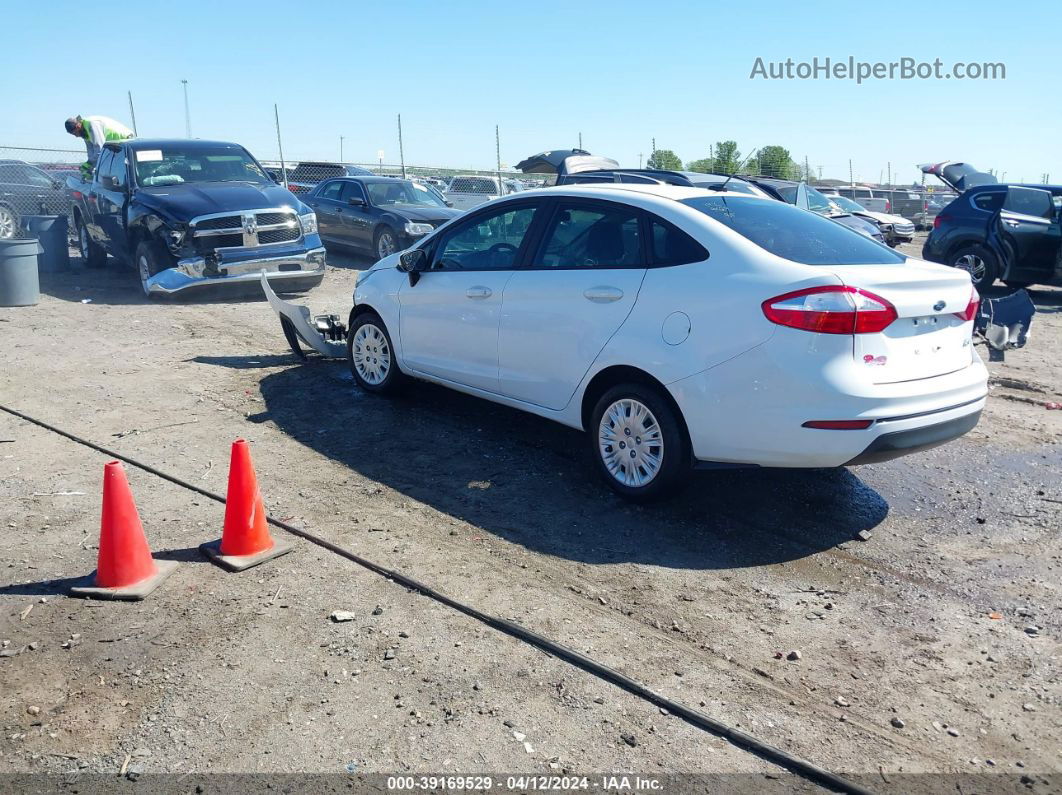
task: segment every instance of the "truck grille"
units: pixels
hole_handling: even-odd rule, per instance
[[[201,255],[213,253],[216,249],[235,248],[249,248],[298,241],[301,236],[301,229],[295,211],[285,208],[272,209],[197,218],[192,221],[193,236],[197,252]]]

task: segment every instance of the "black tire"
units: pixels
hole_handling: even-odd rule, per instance
[[[106,251],[98,244],[92,240],[82,219],[78,216],[75,224],[78,242],[78,248],[85,267],[97,269],[105,267],[107,263]]]
[[[394,394],[404,385],[407,379],[399,369],[393,345],[387,329],[381,318],[375,312],[369,311],[361,314],[353,321],[347,335],[347,351],[348,365],[358,386],[368,392],[385,395]],[[381,359],[386,359],[386,369],[381,373]],[[383,377],[378,381],[373,378],[374,374]],[[356,356],[360,356],[359,362],[354,361]]]
[[[382,259],[399,250],[398,245],[398,238],[396,233],[390,226],[382,225],[376,231],[374,235],[373,248],[373,252],[378,260]],[[382,245],[386,240],[390,240],[388,252],[382,251]]]
[[[20,219],[14,208],[4,204],[0,204],[0,239],[13,239],[20,237]]]
[[[978,290],[983,290],[991,287],[1000,275],[999,263],[994,253],[981,244],[968,244],[954,251],[949,258],[948,265],[965,270],[970,273],[971,280]]]
[[[157,241],[149,239],[144,239],[137,244],[134,255],[134,262],[142,289],[146,297],[150,298],[154,295],[149,292],[147,282],[149,278],[168,268],[172,267],[172,258],[168,252],[164,251],[161,244]]]
[[[692,469],[691,447],[687,432],[671,402],[654,386],[636,383],[626,383],[612,387],[601,396],[591,413],[588,432],[592,455],[596,466],[610,488],[626,499],[636,502],[646,502],[660,499],[675,493],[687,482]],[[635,426],[639,425],[623,407],[622,401],[636,401],[648,410],[658,429],[662,445],[654,445],[651,440],[643,440],[637,434],[637,428],[624,427],[622,433],[614,421],[609,426],[616,431],[616,446],[610,446],[603,438],[602,420],[612,406],[619,404],[621,421],[631,419]],[[645,465],[650,456],[660,457],[662,450],[662,460],[654,475],[642,485],[634,485],[623,481],[647,475],[648,470]],[[605,459],[611,452],[618,454],[612,462],[620,465],[615,475]],[[633,466],[626,462],[627,449],[634,460]],[[636,439],[628,449],[629,439]],[[625,452],[620,454],[618,448],[622,448]]]

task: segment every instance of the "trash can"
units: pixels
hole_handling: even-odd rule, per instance
[[[0,239],[0,306],[10,307],[35,305],[39,302],[38,255],[43,251],[37,239],[16,239]]]
[[[68,230],[67,216],[35,215],[37,216],[24,216],[23,221],[28,237],[37,238],[44,252],[39,258],[38,271],[44,273],[65,271],[70,269]]]

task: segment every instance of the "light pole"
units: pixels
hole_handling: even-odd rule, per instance
[[[340,154],[339,159],[342,164],[343,158],[344,151],[343,147],[344,143],[344,136],[339,136],[340,144]]]
[[[190,139],[192,136],[191,131],[189,106],[187,86],[187,79],[182,79],[181,82],[183,87],[186,133],[186,137]]]

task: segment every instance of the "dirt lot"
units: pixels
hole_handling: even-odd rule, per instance
[[[0,342],[6,352],[1,402],[208,489],[224,494],[230,440],[248,438],[270,513],[606,663],[659,692],[878,791],[956,790],[940,774],[980,775],[965,791],[1058,791],[1062,786],[1062,414],[1042,404],[1062,399],[1062,290],[1035,290],[1039,311],[1029,346],[992,365],[993,393],[978,429],[954,444],[886,464],[834,471],[743,471],[704,473],[674,502],[642,509],[622,502],[594,479],[581,434],[517,412],[422,384],[394,402],[359,393],[342,362],[299,362],[289,352],[264,301],[146,302],[131,270],[49,275],[39,307],[0,310]],[[153,549],[182,566],[148,601],[126,604],[68,599],[66,586],[95,567],[102,454],[0,412],[0,773],[85,771],[107,774],[234,772],[407,773],[739,773],[726,784],[758,792],[814,788],[784,770],[576,668],[303,540],[292,554],[242,574],[228,574],[203,560],[196,547],[221,534],[222,506],[135,468],[126,468]],[[358,261],[336,257],[323,285],[305,299],[315,311],[347,312]],[[351,622],[330,622],[334,610],[353,611]]]

